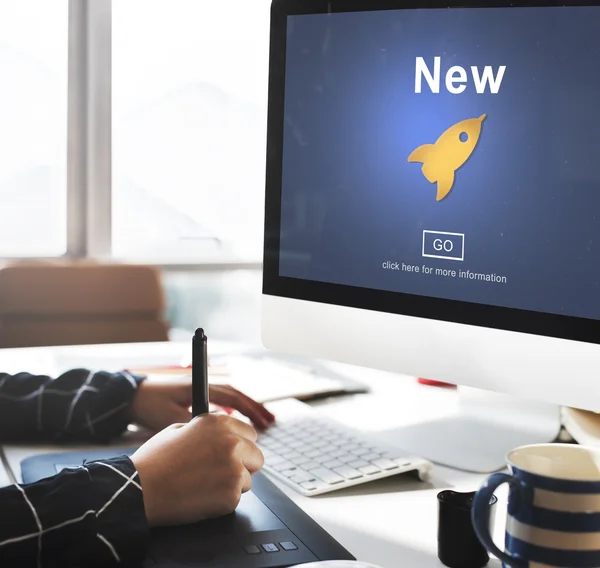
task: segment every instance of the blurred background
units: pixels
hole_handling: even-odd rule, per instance
[[[163,299],[156,302],[171,332],[204,326],[214,338],[258,343],[262,252],[270,0],[51,0],[0,1],[0,68],[3,78],[0,94],[0,238],[0,323],[58,318],[74,320],[89,316],[84,308],[102,295],[71,269],[93,264],[97,270],[91,279],[100,289],[107,286],[100,269],[108,265],[156,267]],[[13,287],[25,293],[20,279],[3,279],[2,272],[14,267],[35,265],[33,297],[15,298]],[[46,280],[46,266],[63,269],[57,280]],[[68,298],[83,294],[75,308]],[[115,318],[109,306],[102,317]]]

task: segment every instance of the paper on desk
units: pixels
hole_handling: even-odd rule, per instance
[[[248,396],[262,403],[290,398],[307,399],[319,395],[333,394],[343,392],[346,386],[343,381],[316,374],[311,367],[305,366],[284,364],[274,360],[258,359],[242,356],[228,356],[222,359],[211,358],[211,365],[209,369],[209,379],[212,384],[228,384],[241,391]],[[157,377],[189,375],[190,371],[183,368],[181,373],[176,373],[172,371],[167,374],[163,372],[155,373],[151,370],[137,369],[136,372],[146,372],[149,378]]]
[[[298,565],[291,568],[380,568],[372,564],[369,564],[357,561],[324,561],[320,562]]]
[[[215,373],[210,377],[213,383],[229,384],[260,402],[269,402],[289,398],[308,398],[318,395],[331,394],[343,391],[345,387],[343,381],[316,374],[312,368],[307,366],[285,364],[274,360],[262,359],[258,360],[242,356],[226,358],[224,367],[225,373],[219,374],[218,360],[215,360]]]

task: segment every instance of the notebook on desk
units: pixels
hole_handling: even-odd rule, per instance
[[[244,494],[236,511],[228,516],[187,526],[153,529],[148,557],[144,564],[145,568],[199,567],[208,568],[281,568],[323,560],[354,560],[353,556],[298,507],[262,474],[258,473],[253,478],[253,490]],[[131,455],[135,450],[100,449],[83,452],[69,452],[33,456],[22,461],[21,468],[23,483],[30,483],[56,474],[66,468],[79,466],[85,461],[103,460],[119,455]]]

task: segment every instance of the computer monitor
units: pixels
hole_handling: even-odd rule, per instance
[[[535,2],[530,6],[505,2],[386,0],[275,0],[272,5],[263,300],[263,341],[267,347],[494,391],[542,403],[539,415],[507,416],[501,430],[492,409],[445,428],[441,437],[424,425],[397,435],[401,444],[437,461],[475,470],[502,466],[504,450],[519,442],[550,441],[558,432],[558,404],[600,411],[600,68],[600,2]],[[452,437],[477,439],[459,441],[474,455],[453,461]],[[484,449],[498,451],[482,464],[476,454]],[[489,428],[473,426],[491,417]]]

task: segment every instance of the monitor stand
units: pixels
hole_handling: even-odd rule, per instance
[[[557,441],[561,427],[560,406],[532,401],[461,387],[459,391],[459,410],[456,414],[436,420],[419,423],[408,427],[380,432],[388,441],[414,455],[425,458],[437,464],[475,473],[490,473],[506,468],[505,457],[511,449],[525,445]]]

